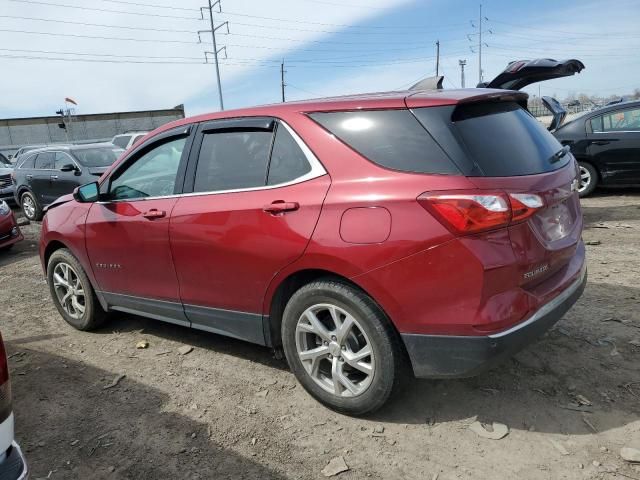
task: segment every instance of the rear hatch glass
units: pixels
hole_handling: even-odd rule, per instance
[[[530,175],[553,171],[563,167],[571,160],[569,154],[560,159],[554,156],[563,146],[528,112],[514,102],[499,102],[497,103],[475,103],[453,107],[439,107],[417,108],[412,110],[416,117],[434,137],[457,164],[468,165],[463,170],[469,171],[469,176],[481,176],[496,177]],[[431,128],[435,121],[440,123],[439,128]]]

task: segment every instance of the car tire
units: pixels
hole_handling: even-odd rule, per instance
[[[47,265],[47,278],[52,299],[60,314],[68,324],[81,331],[87,331],[95,329],[101,325],[107,317],[107,313],[103,310],[96,296],[93,288],[82,266],[68,249],[59,249],[52,254]]]
[[[282,325],[282,344],[289,366],[305,390],[321,403],[338,412],[356,416],[369,414],[382,407],[399,385],[403,371],[404,358],[399,336],[382,310],[367,294],[352,285],[331,279],[313,281],[302,287],[292,295],[284,310]],[[367,350],[372,353],[366,356]]]
[[[30,192],[28,191],[23,193],[20,197],[20,204],[23,213],[28,220],[33,221],[40,221],[42,218],[42,209],[35,198],[35,196]]]
[[[585,197],[591,194],[595,189],[597,185],[599,178],[597,170],[590,163],[586,162],[578,162],[580,171],[579,186],[578,192],[580,197]]]

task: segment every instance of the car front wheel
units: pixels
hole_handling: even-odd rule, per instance
[[[354,286],[334,280],[320,280],[301,287],[290,299],[283,314],[282,335],[283,346],[289,366],[303,387],[315,398],[328,407],[340,412],[352,415],[363,415],[371,413],[381,407],[388,399],[398,384],[402,373],[402,353],[398,337],[385,315],[369,296]]]
[[[578,192],[580,197],[585,197],[591,194],[595,189],[597,185],[598,181],[598,174],[595,168],[590,164],[586,162],[579,162],[580,175]]]
[[[25,192],[20,196],[21,202],[21,207],[24,214],[28,219],[33,221],[37,221],[41,220],[42,216],[42,212],[41,208],[36,200],[34,196],[31,192]]]
[[[100,305],[88,278],[78,260],[66,249],[59,249],[52,254],[48,262],[47,271],[47,277],[51,296],[57,309],[66,322],[78,330],[86,331],[94,329],[101,325],[105,319],[106,314]]]

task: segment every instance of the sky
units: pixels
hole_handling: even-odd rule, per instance
[[[281,101],[281,61],[285,64],[286,100],[295,100],[345,94],[404,89],[421,78],[436,74],[436,41],[440,41],[440,73],[445,75],[444,88],[461,87],[459,59],[466,59],[466,88],[478,84],[479,1],[465,0],[222,0],[222,12],[213,9],[220,63],[220,71],[225,110]],[[206,2],[195,0],[0,0],[0,118],[51,115],[62,106],[66,96],[77,101],[76,114],[167,108],[184,103],[187,116],[220,109],[213,61],[210,26],[206,8],[203,21],[199,7]],[[495,77],[512,60],[539,58],[579,58],[587,67],[580,75],[537,84],[524,89],[531,95],[597,94],[603,96],[628,93],[640,87],[640,29],[640,1],[616,0],[614,14],[607,11],[607,3],[600,1],[554,0],[522,1],[486,0],[482,2],[482,62],[484,81]]]

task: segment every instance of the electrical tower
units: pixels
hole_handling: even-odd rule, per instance
[[[229,27],[226,21],[216,26],[214,22],[213,13],[213,8],[217,6],[218,8],[218,13],[222,13],[221,0],[217,0],[214,2],[208,0],[208,6],[200,8],[202,20],[204,17],[203,10],[208,10],[210,25],[210,30],[204,30],[198,31],[198,36],[201,42],[200,35],[202,33],[206,33],[210,32],[212,36],[213,51],[211,52],[214,56],[215,67],[219,99],[220,110],[224,110],[223,96],[221,83],[219,62],[218,55],[224,49],[226,58],[226,47],[218,48],[216,38],[216,31],[220,28],[226,25],[227,29],[227,33],[229,33]],[[205,53],[205,59],[206,57],[206,52]]]
[[[440,43],[438,39],[436,42],[436,76],[439,76],[439,70],[440,52]]]
[[[467,62],[466,59],[460,59],[459,61],[459,65],[461,69],[461,88],[465,88],[465,74],[464,69],[466,65]]]
[[[285,100],[285,86],[286,86],[284,73],[285,75],[286,71],[284,68],[284,60],[283,58],[281,65],[281,91],[282,101],[284,104]]]
[[[482,41],[483,34],[488,33],[492,34],[493,33],[490,29],[486,30],[482,29],[483,20],[488,21],[489,19],[485,16],[482,15],[482,3],[479,6],[479,18],[478,29],[477,33],[467,35],[468,40],[472,42],[472,36],[478,36],[478,42],[477,46],[478,50],[478,82],[479,84],[483,82],[482,57],[482,46],[488,47],[487,43]],[[474,29],[476,26],[472,20],[471,25]],[[472,47],[470,47],[471,53],[476,53]]]

